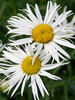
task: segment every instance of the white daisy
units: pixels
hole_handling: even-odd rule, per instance
[[[56,18],[56,14],[60,7],[61,6],[56,4],[55,2],[54,6],[50,0],[47,5],[46,13],[44,19],[45,20],[43,20],[37,4],[35,4],[35,9],[34,7],[35,14],[32,13],[34,12],[32,12],[30,7],[27,3],[27,9],[22,10],[27,16],[25,17],[24,15],[20,14],[17,15],[19,16],[12,16],[8,21],[9,25],[7,27],[9,31],[8,30],[8,34],[13,34],[10,39],[12,43],[9,44],[12,45],[20,45],[26,43],[34,43],[34,45],[35,47],[35,44],[40,45],[44,48],[46,54],[47,53],[52,54],[53,60],[56,60],[57,62],[61,61],[58,59],[61,58],[65,60],[67,59],[64,57],[70,58],[70,57],[65,50],[63,50],[60,46],[60,45],[65,46],[70,48],[75,49],[75,45],[69,41],[68,40],[69,37],[71,37],[71,34],[66,34],[67,32],[74,33],[74,28],[69,26],[73,25],[72,24],[72,22],[68,23],[67,23],[64,25],[62,24],[65,19],[72,14],[71,11],[67,11],[62,13]],[[25,38],[21,38],[17,40],[12,40],[12,37],[21,36],[21,35],[25,35],[26,36]],[[61,27],[60,25],[61,23]]]
[[[10,47],[6,47],[6,50],[3,51],[3,58],[1,58],[2,63],[1,61],[0,66],[0,67],[4,69],[6,72],[7,73],[8,73],[7,77],[4,78],[3,81],[7,80],[7,82],[4,82],[2,85],[2,86],[8,84],[8,87],[4,92],[8,91],[8,94],[13,87],[14,89],[11,95],[11,97],[12,97],[18,89],[21,84],[22,84],[21,89],[21,95],[23,95],[24,90],[26,82],[30,79],[31,79],[31,82],[29,86],[31,86],[33,95],[34,96],[34,100],[39,100],[37,87],[37,85],[40,91],[42,96],[44,97],[44,90],[47,94],[48,96],[49,94],[42,81],[40,77],[41,76],[45,76],[49,78],[50,79],[56,80],[60,80],[62,79],[58,77],[47,72],[47,70],[51,70],[56,68],[61,65],[62,65],[66,64],[64,63],[60,62],[62,63],[51,64],[47,64],[47,63],[49,60],[49,59],[48,55],[45,55],[44,50],[40,51],[41,50],[40,48],[39,53],[38,50],[33,52],[33,48],[29,45],[30,46],[21,47],[25,50],[23,50],[18,46],[19,47],[15,46],[15,48]],[[35,54],[36,54],[38,56],[35,59],[33,65],[32,63],[33,57],[34,59]],[[38,51],[38,55],[37,54],[37,53]],[[36,53],[34,54],[34,52]],[[5,66],[7,67],[4,67]]]

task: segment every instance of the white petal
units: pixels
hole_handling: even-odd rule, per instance
[[[64,33],[66,34],[61,34],[61,31],[59,35],[55,34],[55,38],[66,38],[66,39],[70,38],[75,34],[68,34]]]
[[[51,20],[54,16],[59,6],[58,4],[58,6],[54,6],[52,10],[51,8],[50,11],[48,18],[46,22],[46,24],[52,24],[50,22]]]
[[[6,47],[5,49],[10,52],[14,54],[15,56],[21,60],[27,56],[25,52],[18,46],[19,47],[15,46],[16,51],[15,49],[14,51],[11,47]]]
[[[65,53],[65,50],[61,48],[58,44],[55,43],[53,44],[57,50],[65,56],[69,58],[70,58],[70,57],[66,51]]]
[[[45,71],[41,71],[41,73],[39,73],[40,75],[45,76],[51,79],[56,80],[61,80],[61,78],[51,74]]]
[[[5,74],[3,75],[7,76],[7,74],[6,70],[5,70],[1,68],[0,69],[0,74]]]
[[[57,19],[51,26],[54,27],[58,25],[60,25],[60,23],[62,23],[67,17],[71,12],[72,11],[67,11],[69,12],[65,12],[59,15]]]
[[[61,45],[71,48],[75,49],[75,45],[64,39],[54,39],[53,41]]]
[[[42,67],[43,66],[50,60],[50,57],[48,53],[44,58],[44,59],[41,63]]]
[[[64,30],[65,32],[71,28],[69,26],[73,25],[71,24],[73,23],[69,23],[58,27],[56,27],[54,29],[54,33],[61,32],[59,31]],[[66,30],[65,31],[65,29],[66,29]]]
[[[21,39],[14,41],[14,40],[10,42],[14,42],[12,43],[7,44],[9,45],[19,45],[27,43],[31,43],[32,42],[32,38],[24,38],[26,39]]]
[[[27,23],[29,27],[33,28],[34,27],[34,23],[26,17],[24,15],[20,14],[17,15],[21,17],[25,20],[26,25]],[[27,13],[23,10],[20,10],[25,13]]]
[[[34,76],[32,76],[31,79],[32,90],[34,98],[34,100],[39,100],[37,88]]]
[[[59,53],[58,52],[59,57],[65,61],[67,61],[67,58],[66,58]]]
[[[54,59],[58,62],[60,62],[58,54],[58,52],[54,46],[53,47],[54,42],[50,42],[49,44],[44,45],[45,49],[46,52],[50,52],[49,53],[53,58]]]
[[[40,53],[39,57],[42,61],[43,56],[44,58],[46,54],[45,50],[42,50]]]
[[[28,43],[28,46],[26,43],[24,48],[23,48],[25,51],[27,55],[27,56],[34,55],[33,49],[31,44],[30,46],[30,43]]]
[[[54,19],[55,15],[56,12],[59,6],[58,4],[58,7],[55,3],[53,6],[51,1],[49,2],[48,2],[47,6],[46,13],[44,21],[44,24],[51,24],[53,19]]]
[[[61,63],[52,64],[48,64],[43,66],[41,70],[50,70],[54,69],[63,65],[68,64],[68,61],[67,63],[59,62]]]
[[[24,88],[28,78],[28,76],[26,75],[23,81],[21,90],[21,94],[23,97]]]
[[[43,45],[42,44],[38,44],[36,53],[35,54],[33,58],[32,65],[34,62],[35,58],[39,55],[41,50],[42,50]]]
[[[38,78],[37,77],[36,75],[36,82],[38,86],[42,96],[44,97],[44,92],[43,87],[42,87],[40,82]]]
[[[11,93],[11,98],[13,96],[19,87],[23,79],[23,76],[20,81],[19,81],[12,94]]]
[[[0,45],[0,52],[4,49],[6,45],[2,45],[1,47]]]
[[[36,79],[38,86],[39,84],[40,82],[40,84],[42,88],[46,93],[48,96],[49,94],[42,81],[40,77],[38,76],[40,75],[36,75]],[[42,92],[41,90],[40,92]],[[37,81],[37,79],[38,79],[38,80]],[[39,83],[38,82],[39,80]],[[43,93],[42,94],[43,96]]]
[[[37,3],[35,6],[35,12],[37,17],[40,24],[44,23],[43,22],[40,11],[39,10]]]
[[[6,58],[16,63],[19,63],[20,61],[20,59],[18,58],[13,54],[6,51],[3,51],[5,58]]]
[[[27,5],[27,10],[25,11],[29,12],[27,14],[28,16],[32,21],[33,22],[36,24],[37,23],[38,25],[38,21],[36,17],[32,12],[28,4]]]
[[[32,35],[31,32],[31,28],[30,31],[27,27],[26,30],[24,29],[17,28],[9,30],[7,34],[10,34],[15,33],[16,36],[21,35],[27,35],[31,36]]]
[[[48,10],[49,10],[49,5],[51,7],[50,4],[52,4],[51,0],[50,2],[48,1],[47,5],[46,14],[45,14],[44,23],[46,23],[48,16],[49,11]],[[50,2],[51,2],[51,3]]]

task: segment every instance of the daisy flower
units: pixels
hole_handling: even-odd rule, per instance
[[[33,8],[35,12],[35,14],[32,12],[31,7],[28,3],[27,5],[27,9],[24,9],[22,10],[26,16],[22,15],[24,14],[19,14],[16,16],[12,16],[8,21],[9,25],[7,27],[9,31],[8,30],[8,34],[13,34],[10,39],[11,42],[13,42],[9,44],[12,45],[19,45],[27,43],[33,43],[35,47],[35,45],[41,45],[44,50],[45,50],[45,54],[47,53],[52,54],[52,58],[58,62],[60,61],[59,58],[61,58],[65,60],[66,60],[66,56],[68,58],[70,58],[69,54],[63,49],[62,49],[60,45],[65,46],[70,48],[75,49],[75,45],[69,41],[68,40],[69,36],[70,38],[70,34],[68,34],[66,35],[67,32],[74,33],[74,28],[69,26],[73,25],[72,24],[72,22],[68,23],[67,23],[64,25],[62,24],[65,19],[72,14],[71,11],[67,11],[62,13],[56,18],[56,14],[60,8],[60,5],[54,4],[53,5],[51,1],[49,1],[47,5],[46,13],[44,19],[43,21],[43,19],[40,12],[39,8],[37,4],[35,4],[35,9],[33,6]],[[22,37],[16,40],[11,39],[17,36],[22,36],[20,35],[24,35],[27,37],[23,38]],[[61,27],[60,25],[61,23]]]
[[[43,83],[43,82],[40,76],[44,76],[49,78],[50,79],[56,80],[60,80],[62,79],[58,77],[54,75],[53,75],[46,71],[54,69],[61,65],[62,65],[66,64],[62,62],[61,63],[49,64],[46,63],[49,61],[49,58],[47,54],[46,56],[43,49],[42,52],[40,48],[40,50],[34,61],[33,65],[32,62],[32,61],[35,55],[36,54],[37,54],[38,50],[39,49],[37,49],[36,53],[31,45],[25,45],[22,49],[18,46],[12,47],[6,47],[6,50],[3,50],[3,54],[1,59],[2,63],[0,63],[0,67],[4,69],[7,74],[8,72],[8,74],[2,81],[2,82],[4,81],[4,83],[0,86],[3,86],[7,84],[8,85],[7,90],[6,88],[4,92],[8,91],[8,94],[13,87],[14,89],[11,95],[11,97],[12,97],[18,89],[21,84],[21,94],[22,96],[24,91],[25,85],[30,78],[31,81],[29,85],[32,89],[32,93],[33,93],[34,100],[39,100],[38,93],[37,85],[40,91],[42,96],[44,97],[44,90],[49,96],[49,94]],[[6,80],[8,81],[5,82],[5,80]],[[35,54],[33,53],[35,52]],[[5,66],[7,67],[4,67]]]

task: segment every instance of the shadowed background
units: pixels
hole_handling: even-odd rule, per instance
[[[61,100],[59,99],[64,100],[75,100],[75,50],[70,49],[66,48],[64,48],[70,55],[71,57],[72,58],[67,60],[70,61],[70,64],[66,65],[67,66],[62,66],[54,70],[50,71],[53,74],[60,76],[62,79],[62,81],[57,81],[49,80],[48,78],[42,77],[44,83],[46,87],[49,92],[50,96],[48,97],[45,93],[45,97],[43,99],[40,93],[39,94],[40,100]],[[19,11],[19,9],[25,9],[26,7],[26,3],[28,3],[34,6],[35,4],[36,3],[37,3],[40,9],[43,16],[43,18],[44,18],[46,7],[48,0],[0,0],[0,39],[1,39],[3,44],[8,43],[8,40],[9,36],[4,37],[6,36],[4,35],[6,35],[8,30],[7,29],[5,26],[7,25],[7,21],[11,16],[16,15],[22,11]],[[28,88],[29,81],[26,85],[24,93],[24,95],[25,96],[21,97],[20,92],[20,87],[19,89],[16,93],[13,98],[10,98],[10,95],[7,95],[5,92],[4,95],[0,89],[0,100],[33,100],[33,98],[31,88]],[[58,2],[56,3],[61,5],[60,13],[62,12],[64,7],[67,6],[67,10],[72,10],[75,15],[75,0],[52,0]],[[71,20],[73,15],[69,17],[69,21]],[[0,78],[2,78],[1,75]],[[74,42],[75,44],[75,41]]]

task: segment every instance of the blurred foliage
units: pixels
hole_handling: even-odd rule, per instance
[[[50,94],[50,96],[47,96],[46,93],[44,98],[43,99],[40,93],[39,94],[40,100],[61,100],[59,99],[64,100],[75,100],[75,51],[71,49],[67,49],[65,48],[66,51],[70,54],[71,58],[70,60],[69,58],[70,64],[63,66],[52,71],[50,72],[61,77],[62,79],[62,81],[56,81],[50,80],[44,77],[42,77],[43,80]],[[35,2],[36,3],[38,4],[43,16],[44,16],[47,2],[49,1],[47,0],[0,0],[0,39],[2,40],[3,44],[8,42],[8,37],[6,36],[5,38],[5,34],[6,35],[8,30],[7,30],[6,26],[7,24],[7,20],[13,15],[15,15],[20,12],[19,9],[23,9],[26,8],[26,3],[28,3],[34,6]],[[17,92],[13,98],[12,97],[11,99],[9,94],[8,97],[6,93],[3,94],[1,90],[0,93],[0,100],[33,100],[32,91],[31,93],[31,88],[28,88],[28,83],[25,88],[24,96],[22,98],[20,95],[20,90],[18,91]],[[69,10],[71,9],[75,14],[75,0],[53,0],[53,2],[55,1],[59,4],[60,4],[62,8],[61,8],[60,12],[62,12],[62,11],[65,6],[67,6],[68,11]]]

